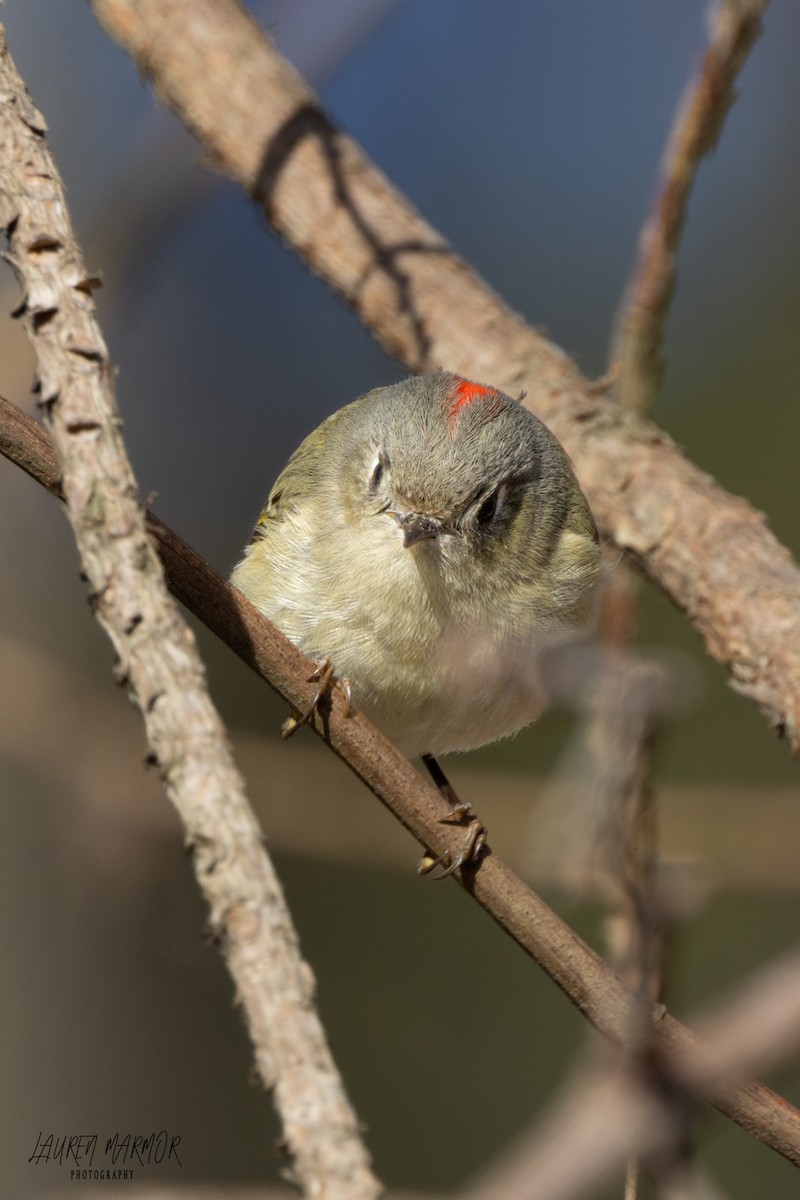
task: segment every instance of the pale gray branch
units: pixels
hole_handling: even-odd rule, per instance
[[[209,904],[211,932],[222,947],[253,1042],[258,1071],[266,1087],[273,1089],[297,1175],[310,1196],[371,1198],[381,1193],[313,1004],[313,976],[301,956],[288,909],[232,757],[221,721],[210,699],[194,639],[167,590],[161,564],[145,525],[145,515],[124,446],[113,391],[113,373],[94,311],[92,288],[71,226],[62,186],[44,138],[45,123],[34,107],[6,49],[4,29],[0,25],[0,223],[8,236],[8,257],[24,289],[21,314],[37,355],[39,399],[61,467],[61,487],[78,545],[94,612],[116,649],[119,675],[142,713],[153,760],[183,821],[198,880]]]

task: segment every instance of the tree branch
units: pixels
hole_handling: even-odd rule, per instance
[[[617,414],[611,405],[585,389],[569,360],[507,310],[388,186],[351,141],[338,133],[315,105],[313,96],[267,45],[239,6],[220,0],[95,0],[94,8],[218,157],[221,165],[261,202],[285,238],[303,249],[310,263],[343,292],[387,347],[415,369],[446,365],[513,390],[527,382],[533,404],[571,450],[599,519],[688,610],[741,684],[798,743],[798,657],[763,654],[770,637],[782,652],[800,623],[800,575],[748,506],[732,500],[692,466],[654,428]],[[591,1021],[611,1036],[624,1036],[631,996],[605,965],[494,857],[490,855],[470,885],[477,899],[541,963]],[[343,758],[349,751],[357,771],[428,848],[444,850],[447,833],[437,823],[443,809],[434,790],[360,717],[344,721],[337,700],[328,718],[328,738]],[[187,547],[167,549],[170,539],[161,526],[175,593],[211,588],[207,619],[262,673],[274,651],[288,700],[298,708],[310,691],[302,684],[305,661]],[[757,1084],[735,1088],[720,1101],[720,1107],[793,1160],[800,1163],[800,1115]],[[747,592],[747,637],[725,616],[727,591],[742,590],[734,569],[720,602],[715,595],[719,565],[732,554],[762,585]],[[689,1071],[695,1043],[689,1032],[667,1017],[656,1024],[656,1039]],[[774,593],[784,602],[782,632],[776,637],[770,603]],[[706,549],[695,539],[709,513],[717,519]],[[763,543],[767,574],[747,562],[749,550]],[[734,544],[744,536],[748,544],[740,558]],[[364,752],[371,736],[375,753]]]
[[[129,52],[167,105],[174,108],[223,169],[260,204],[278,233],[349,302],[385,349],[415,371],[445,367],[516,393],[527,388],[527,404],[552,428],[571,456],[599,524],[693,621],[711,654],[728,667],[733,688],[757,702],[771,724],[800,754],[800,571],[756,511],[724,491],[683,456],[664,433],[626,413],[588,387],[566,355],[511,312],[389,184],[353,140],[336,130],[298,74],[279,56],[236,0],[89,0],[104,28]]]
[[[761,30],[761,16],[769,0],[721,0],[713,16],[710,43],[695,78],[688,84],[678,107],[662,162],[659,184],[651,214],[642,230],[636,264],[626,288],[612,344],[611,359],[621,368],[615,393],[622,404],[640,413],[649,411],[657,393],[663,369],[661,350],[663,331],[675,281],[675,257],[689,199],[701,158],[715,146],[725,117],[735,98],[734,82]]]
[[[560,1100],[534,1126],[528,1136],[461,1200],[572,1200],[585,1195],[595,1195],[604,1182],[618,1172],[629,1155],[659,1156],[668,1150],[693,1108],[670,1087],[669,1066],[656,1057],[649,1070],[634,1062],[596,1063],[570,1086]],[[706,1098],[723,1083],[747,1071],[786,1061],[800,1041],[800,951],[796,948],[748,977],[731,997],[697,1020],[704,1032],[704,1047],[696,1062],[693,1082],[687,1089],[689,1096]],[[672,1190],[668,1185],[658,1195],[695,1196],[695,1191]],[[683,1174],[679,1165],[674,1174]]]
[[[107,351],[95,318],[89,279],[70,223],[63,188],[44,139],[44,121],[33,106],[5,46],[5,31],[0,25],[0,224],[8,236],[8,258],[20,281],[24,297],[19,310],[37,355],[38,389],[59,462],[49,461],[49,478],[58,477],[89,585],[92,608],[118,653],[118,672],[143,716],[152,757],[183,823],[197,878],[210,907],[210,931],[222,947],[254,1047],[257,1068],[264,1085],[274,1092],[293,1166],[309,1195],[370,1199],[381,1193],[313,1004],[313,976],[301,958],[296,933],[218,715],[211,702],[194,638],[168,593],[123,444]]]
[[[717,141],[725,116],[734,99],[733,83],[760,31],[760,17],[768,0],[720,0],[713,16],[711,42],[698,72],[685,88],[663,156],[655,203],[640,236],[638,258],[623,296],[612,345],[611,368],[618,380],[613,387],[614,398],[628,409],[649,416],[656,399],[663,370],[661,344],[674,284],[677,248],[694,180],[701,160]],[[617,845],[622,848],[619,866],[625,901],[607,924],[627,948],[629,968],[640,975],[651,999],[664,998],[667,913],[656,885],[657,826],[649,776],[651,746],[644,735],[632,748],[631,771],[619,815],[626,822]],[[633,636],[636,608],[627,564],[621,563],[605,592],[604,609],[628,610],[627,642]],[[676,1160],[670,1164],[662,1153],[656,1168],[659,1172],[684,1169],[688,1142],[688,1127],[672,1142]],[[599,712],[594,720],[602,743],[614,722],[613,707]],[[637,1196],[639,1163],[630,1162],[624,1195]],[[647,1031],[639,1046],[641,1068],[646,1071],[651,1057]],[[631,983],[631,975],[622,970],[623,977]],[[683,1113],[684,1126],[690,1114]]]
[[[620,1044],[628,1038],[639,1001],[602,959],[495,855],[490,853],[476,872],[465,873],[460,883],[504,930],[533,958],[591,1023],[601,1032]],[[306,708],[314,689],[307,683],[312,664],[236,590],[153,514],[147,514],[148,529],[157,540],[171,591],[296,710]],[[452,848],[452,830],[440,822],[449,807],[440,795],[360,712],[346,718],[344,700],[336,694],[323,717],[314,717],[314,729],[426,849],[438,854]],[[759,1083],[732,1083],[714,1096],[715,1106],[754,1136],[800,1166],[800,1112]],[[42,427],[8,402],[0,397],[0,451],[58,495],[59,468]],[[669,1060],[672,1077],[697,1087],[697,1038],[660,1008],[653,1014],[653,1045]]]

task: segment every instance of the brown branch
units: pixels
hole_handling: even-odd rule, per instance
[[[695,78],[689,83],[679,103],[661,165],[660,178],[651,214],[641,232],[637,261],[625,291],[613,339],[611,357],[621,368],[615,391],[622,404],[640,413],[649,411],[657,393],[663,369],[661,346],[665,322],[674,286],[676,252],[693,183],[702,158],[714,147],[726,115],[735,99],[734,82],[761,30],[761,16],[769,0],[721,0],[713,14],[710,43]]]
[[[694,613],[719,651],[797,742],[797,659],[781,662],[763,681],[753,645],[734,650],[714,597],[716,581],[696,543],[676,556],[676,513],[687,520],[682,537],[702,526],[701,514],[721,510],[740,538],[743,526],[753,525],[752,543],[765,543],[767,585],[786,597],[797,584],[796,569],[746,506],[730,509],[730,499],[690,465],[655,430],[626,421],[596,395],[581,393],[581,382],[566,357],[508,313],[464,265],[448,255],[441,239],[413,214],[349,141],[333,129],[301,82],[275,56],[237,5],[206,0],[127,3],[97,0],[94,7],[132,51],[215,152],[222,166],[264,203],[284,237],[305,248],[310,263],[344,292],[384,343],[413,367],[446,365],[514,389],[527,380],[536,406],[573,451],[600,518]],[[611,1036],[623,1036],[631,996],[603,963],[492,855],[471,883],[475,895],[504,927],[541,962],[587,1016]],[[329,718],[329,738],[343,757],[350,749],[357,768],[426,845],[445,849],[436,795],[381,738],[371,756],[358,741],[362,718],[343,722],[337,704]],[[283,658],[284,673],[293,651],[204,565],[203,586],[215,588],[211,619],[255,666],[267,662],[271,644]],[[723,1099],[729,1113],[753,1129],[767,1127],[767,1142],[800,1162],[800,1116],[755,1084]],[[674,1047],[678,1062],[690,1063],[695,1039],[668,1017],[656,1025],[658,1041]],[[764,649],[765,595],[750,592],[748,615],[762,605],[761,615],[747,626],[757,631],[755,649]],[[193,555],[180,553],[172,585],[179,591],[191,585]],[[286,675],[286,696],[309,699],[298,672]],[[717,516],[711,563],[732,554],[726,540],[719,542],[721,520]],[[658,488],[675,477],[677,502],[662,507]],[[780,666],[788,666],[788,686],[780,684]],[[403,798],[394,792],[390,783],[409,789]],[[690,605],[690,583],[699,601]]]
[[[710,44],[695,78],[686,86],[666,145],[654,207],[642,230],[637,260],[623,296],[612,344],[611,361],[619,376],[613,394],[622,405],[643,415],[651,412],[663,376],[662,339],[675,280],[677,249],[692,187],[702,158],[718,140],[724,119],[734,99],[734,81],[760,31],[760,18],[768,0],[720,0],[713,17]],[[652,1000],[661,999],[665,979],[666,927],[668,916],[656,885],[657,835],[653,797],[648,785],[650,749],[643,739],[636,748],[636,766],[623,810],[628,822],[620,842],[623,852],[621,882],[628,881],[627,900],[608,926],[628,943],[629,961],[640,974]],[[684,1113],[682,1133],[673,1140],[674,1161],[670,1163],[663,1153],[658,1156],[657,1172],[684,1171],[689,1150],[689,1113]],[[623,606],[631,585],[623,562],[605,596],[606,608],[620,590]],[[624,1196],[635,1198],[638,1190],[638,1164],[630,1163]],[[644,1072],[651,1068],[647,1032],[640,1044],[640,1064]],[[632,640],[636,605],[633,599],[628,606],[629,622],[628,641]],[[596,717],[601,730],[610,720],[607,710]],[[633,982],[623,969],[623,977]]]
[[[214,156],[215,162],[261,205],[278,233],[354,307],[382,345],[414,371],[444,367],[514,392],[527,388],[527,403],[554,431],[571,455],[598,522],[694,622],[711,654],[728,667],[733,688],[759,703],[772,727],[787,737],[794,754],[800,753],[800,571],[755,510],[725,492],[693,465],[653,426],[636,420],[587,387],[566,355],[511,312],[388,183],[355,143],[334,127],[300,77],[284,62],[235,0],[90,0],[97,17]]]
[[[631,1015],[637,1011],[637,999],[600,957],[495,855],[490,853],[476,872],[467,873],[460,882],[497,923],[532,957],[594,1026],[612,1040],[624,1043],[631,1029]],[[157,540],[171,591],[296,710],[306,708],[314,688],[307,682],[312,664],[276,629],[188,545],[150,513],[147,527]],[[337,695],[323,718],[315,719],[314,729],[426,849],[438,854],[454,847],[452,830],[440,821],[449,808],[441,796],[360,712],[346,718],[344,701]],[[757,1138],[800,1166],[800,1112],[759,1083],[735,1084],[713,1098],[716,1107]],[[58,495],[59,469],[43,429],[9,402],[0,398],[0,451]],[[695,1086],[697,1038],[660,1008],[654,1015],[653,1042],[669,1058],[673,1077]]]
[[[8,237],[8,257],[22,285],[23,299],[19,311],[36,352],[41,403],[58,457],[49,463],[50,480],[57,473],[89,586],[93,611],[118,652],[118,672],[143,715],[152,759],[181,818],[199,882],[210,908],[210,930],[222,947],[254,1047],[257,1068],[266,1088],[273,1089],[295,1171],[309,1194],[370,1199],[381,1193],[313,1003],[313,977],[302,959],[291,918],[206,683],[193,636],[168,593],[124,447],[112,387],[113,374],[94,310],[89,279],[71,226],[62,185],[43,136],[44,127],[5,48],[5,31],[0,25],[0,222]]]
[[[620,1062],[585,1073],[509,1155],[463,1196],[461,1200],[572,1200],[585,1195],[595,1195],[604,1182],[619,1172],[627,1157],[661,1154],[682,1134],[682,1125],[693,1110],[685,1096],[671,1090],[671,1061],[656,1055],[655,1074],[635,1068],[635,1064]],[[800,950],[795,949],[753,974],[737,989],[735,995],[695,1021],[704,1032],[704,1048],[695,1061],[692,1079],[683,1078],[682,1087],[691,1099],[707,1098],[739,1075],[785,1061],[800,1045]],[[688,1176],[685,1164],[675,1164],[674,1177]],[[668,1189],[658,1195],[697,1194]]]

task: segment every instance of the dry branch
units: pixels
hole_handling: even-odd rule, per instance
[[[800,570],[754,509],[728,494],[688,461],[656,427],[632,418],[587,386],[567,356],[512,313],[470,268],[450,252],[443,238],[420,218],[353,141],[335,128],[304,81],[276,52],[236,0],[90,0],[100,21],[201,141],[216,163],[261,205],[277,232],[352,305],[383,347],[414,371],[445,367],[516,393],[526,388],[526,402],[551,427],[570,453],[600,526],[690,616],[711,654],[728,667],[732,687],[758,703],[772,726],[800,753]]]
[[[472,1200],[574,1200],[585,1195],[595,1195],[605,1180],[619,1173],[626,1158],[664,1152],[676,1137],[693,1108],[669,1088],[669,1065],[656,1058],[649,1073],[638,1064],[619,1061],[584,1072],[514,1151],[461,1199]],[[794,949],[747,979],[732,996],[698,1019],[696,1026],[704,1031],[704,1046],[695,1063],[696,1070],[689,1096],[705,1096],[738,1075],[785,1061],[800,1045],[800,950]],[[667,1187],[657,1195],[675,1195]]]
[[[503,929],[536,961],[598,1030],[616,1042],[625,1042],[631,1030],[631,1016],[639,1011],[637,999],[600,957],[495,855],[488,854],[478,871],[466,874],[459,882]],[[307,681],[312,664],[237,591],[154,515],[148,513],[148,528],[157,540],[171,591],[295,709],[306,707],[314,689]],[[345,718],[343,699],[335,696],[330,710],[312,726],[422,845],[437,854],[452,848],[452,831],[440,822],[449,807],[442,797],[360,712]],[[714,1093],[714,1106],[763,1142],[800,1166],[800,1112],[759,1083],[735,1083]],[[43,429],[9,402],[0,398],[0,451],[50,490],[59,493],[59,468]],[[669,1060],[671,1077],[697,1089],[696,1036],[659,1008],[653,1015],[653,1045]]]
[[[70,223],[63,188],[44,139],[44,121],[34,107],[6,49],[4,29],[0,25],[0,222],[8,237],[8,258],[20,281],[24,296],[19,311],[36,352],[40,401],[58,458],[50,463],[51,474],[57,473],[90,590],[92,608],[118,654],[118,671],[144,718],[151,756],[180,815],[200,885],[209,904],[211,933],[221,944],[254,1047],[258,1072],[268,1090],[273,1088],[293,1166],[308,1195],[370,1199],[381,1193],[313,1004],[313,976],[302,959],[291,918],[210,696],[193,636],[168,593],[123,444],[107,351],[95,318],[89,279]]]
[[[663,156],[655,203],[640,235],[638,258],[624,293],[611,352],[612,369],[618,379],[613,389],[614,398],[628,409],[646,416],[652,412],[663,372],[662,339],[675,279],[676,254],[692,187],[702,157],[715,145],[734,96],[734,81],[760,31],[760,18],[768,0],[720,0],[712,17],[711,40],[699,70],[684,90]],[[667,913],[656,885],[657,833],[653,795],[649,786],[650,746],[642,728],[642,736],[631,744],[631,772],[620,813],[628,819],[619,837],[621,877],[627,901],[606,924],[627,945],[628,967],[641,976],[641,991],[653,1000],[664,998]],[[669,1152],[662,1151],[649,1168],[662,1181],[654,1186],[659,1195],[669,1174],[685,1172],[690,1144],[689,1124],[691,1113],[685,1110],[673,1114],[673,1136]],[[607,590],[604,606],[628,607],[628,640],[632,639],[636,615],[628,569],[623,562]],[[638,1066],[644,1077],[654,1070],[647,1031],[644,1027],[638,1048]],[[638,1195],[640,1163],[629,1162],[624,1197]],[[595,717],[598,734],[613,727],[614,709],[607,707]],[[623,978],[633,983],[630,974],[623,969]]]
[[[638,412],[649,412],[656,395],[664,365],[661,355],[662,336],[675,279],[675,256],[692,187],[702,157],[713,148],[728,110],[735,99],[734,82],[761,30],[761,16],[769,0],[721,0],[712,16],[711,40],[695,78],[687,85],[677,111],[662,162],[659,183],[652,212],[641,233],[637,260],[623,299],[611,353],[612,361],[619,364],[619,381],[614,390],[622,404]]]
[[[93,8],[217,157],[219,164],[260,201],[283,236],[302,249],[310,264],[343,292],[386,346],[415,369],[444,365],[514,390],[528,385],[532,405],[553,427],[572,453],[600,521],[693,616],[717,655],[729,664],[742,690],[757,699],[797,748],[800,651],[792,651],[789,634],[800,627],[800,575],[750,508],[730,498],[690,464],[653,428],[620,415],[598,395],[586,391],[570,360],[510,313],[383,180],[352,142],[333,128],[303,84],[270,48],[240,7],[225,0],[95,0]],[[588,1017],[612,1038],[625,1035],[631,995],[595,955],[491,855],[468,885],[480,902],[538,960]],[[295,705],[308,697],[304,660],[208,567],[160,527],[174,590],[205,612],[204,618]],[[361,717],[346,721],[335,703],[327,731],[330,741],[424,844],[436,851],[446,848],[439,798]],[[735,1087],[718,1100],[719,1107],[792,1160],[800,1163],[800,1115],[758,1084]],[[673,1057],[676,1075],[689,1077],[697,1041],[670,1017],[656,1021],[656,1040]],[[755,581],[743,598],[740,580],[743,562]]]

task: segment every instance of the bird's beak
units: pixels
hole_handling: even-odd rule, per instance
[[[402,530],[404,543],[404,547],[407,548],[423,540],[436,539],[443,530],[442,522],[423,513],[410,512],[403,514],[393,511],[386,513],[395,520]]]

